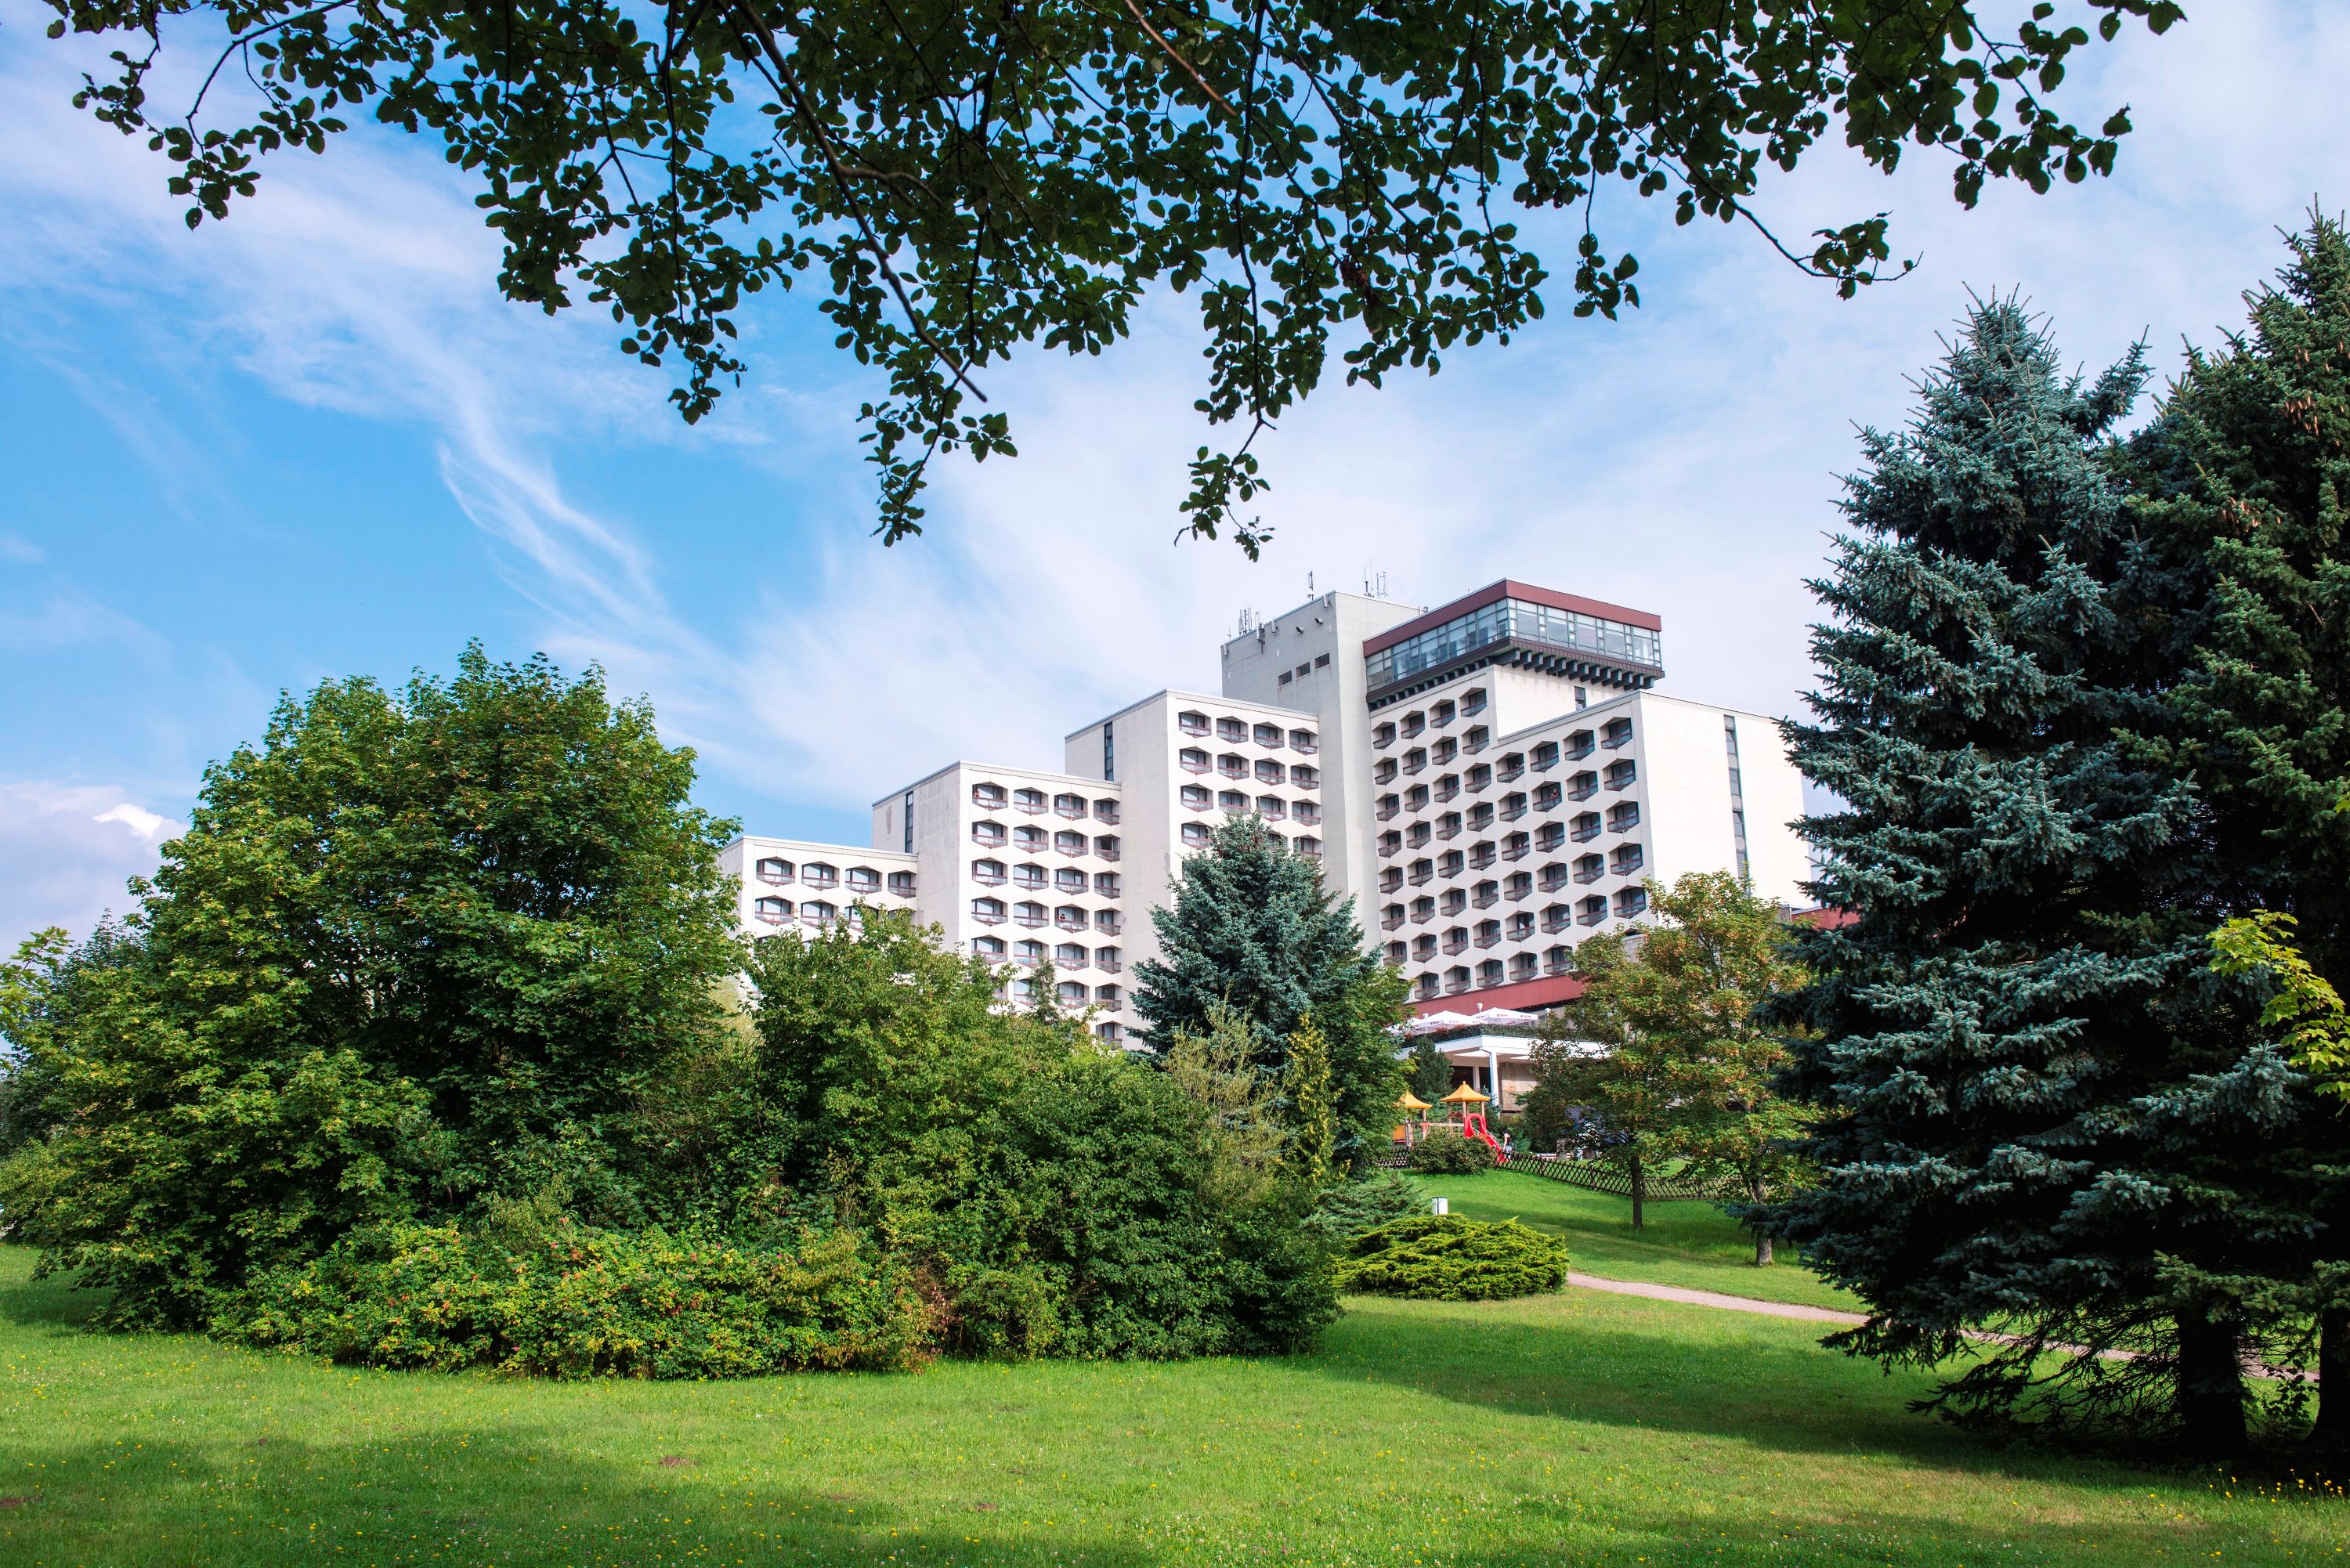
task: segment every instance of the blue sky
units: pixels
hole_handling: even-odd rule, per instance
[[[339,674],[445,670],[471,636],[499,656],[601,660],[620,691],[650,695],[669,738],[700,750],[702,802],[764,833],[862,839],[867,801],[957,755],[1055,764],[1062,733],[1136,694],[1215,680],[1215,646],[1243,606],[1269,612],[1381,569],[1398,597],[1430,604],[1507,574],[1660,612],[1673,691],[1783,713],[1805,687],[1808,596],[1857,424],[1893,422],[1970,290],[2018,289],[2050,316],[2066,354],[2094,370],[2147,333],[2160,368],[2230,325],[2312,199],[2350,203],[2350,11],[2236,0],[2072,74],[2061,102],[2087,121],[2126,101],[2137,120],[2116,178],[2043,197],[1997,189],[1971,213],[1949,200],[1947,166],[1921,156],[1888,181],[1835,152],[1766,195],[1770,217],[1790,234],[1888,208],[1916,275],[1842,303],[1735,229],[1675,229],[1620,194],[1602,220],[1642,254],[1644,306],[1617,324],[1555,314],[1510,347],[1457,351],[1438,379],[1322,393],[1263,443],[1276,541],[1255,566],[1225,545],[1171,545],[1186,455],[1199,443],[1196,347],[1180,298],[1156,302],[1132,340],[1096,360],[1031,355],[989,379],[1024,455],[939,474],[927,536],[886,552],[874,542],[852,411],[872,387],[831,349],[810,297],[770,298],[750,316],[751,379],[691,431],[668,412],[661,378],[619,358],[606,320],[545,317],[496,298],[495,253],[462,182],[426,146],[375,130],[268,168],[258,200],[192,234],[153,156],[69,108],[85,52],[41,38],[46,7],[0,1],[0,942],[47,922],[85,929],[186,816],[207,762],[260,732],[276,694]]]

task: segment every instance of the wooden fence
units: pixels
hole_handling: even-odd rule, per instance
[[[1510,1167],[1547,1179],[1626,1198],[1631,1195],[1631,1178],[1620,1169],[1570,1157],[1540,1158],[1523,1153],[1511,1160]],[[1691,1200],[1725,1201],[1746,1197],[1743,1189],[1732,1180],[1702,1182],[1652,1175],[1647,1179],[1645,1202]]]

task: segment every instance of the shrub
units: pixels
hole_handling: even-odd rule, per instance
[[[1342,1246],[1366,1231],[1427,1211],[1428,1200],[1415,1185],[1391,1170],[1378,1170],[1360,1180],[1344,1183],[1323,1191],[1305,1224],[1307,1230],[1334,1246]]]
[[[795,1245],[748,1245],[653,1231],[618,1233],[559,1224],[540,1243],[516,1251],[452,1225],[404,1223],[359,1231],[312,1262],[264,1276],[251,1292],[228,1300],[211,1324],[218,1337],[380,1367],[449,1370],[476,1366],[554,1377],[732,1378],[810,1369],[903,1369],[928,1360],[940,1345],[943,1313],[917,1280],[876,1254],[855,1232],[804,1233]]]
[[[1483,1143],[1450,1131],[1432,1132],[1412,1147],[1408,1157],[1410,1169],[1429,1174],[1470,1175],[1482,1173],[1493,1168],[1492,1151]]]
[[[1336,1262],[1334,1278],[1340,1291],[1440,1300],[1499,1300],[1555,1292],[1565,1286],[1570,1263],[1565,1243],[1514,1221],[1492,1223],[1450,1216],[1419,1216],[1394,1222],[1357,1238]]]

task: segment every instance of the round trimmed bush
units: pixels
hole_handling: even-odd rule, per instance
[[[1556,1292],[1566,1284],[1570,1259],[1565,1242],[1516,1222],[1495,1223],[1447,1215],[1416,1217],[1391,1223],[1357,1238],[1336,1262],[1335,1282],[1341,1292],[1450,1301],[1501,1300]]]
[[[1451,1131],[1434,1131],[1411,1147],[1408,1156],[1409,1169],[1428,1174],[1458,1175],[1480,1174],[1494,1168],[1493,1153],[1488,1145]]]

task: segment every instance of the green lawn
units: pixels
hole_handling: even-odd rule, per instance
[[[1494,1221],[1513,1218],[1567,1238],[1575,1269],[1599,1276],[1710,1290],[1758,1299],[1856,1311],[1864,1309],[1856,1298],[1819,1280],[1783,1248],[1773,1266],[1754,1267],[1752,1239],[1713,1205],[1698,1200],[1647,1204],[1643,1230],[1631,1230],[1629,1200],[1512,1170],[1495,1170],[1467,1178],[1412,1177],[1429,1195],[1448,1197],[1452,1213]]]
[[[0,1558],[16,1564],[755,1564],[1105,1565],[1263,1563],[1564,1568],[1575,1564],[2132,1564],[2156,1562],[2295,1563],[2343,1554],[2350,1507],[1982,1444],[1901,1408],[1922,1386],[1820,1351],[1803,1324],[1584,1293],[1495,1306],[1358,1302],[1313,1357],[1164,1366],[948,1364],[912,1376],[812,1376],[753,1383],[565,1385],[339,1370],[176,1337],[110,1338],[78,1334],[62,1292],[27,1284],[25,1255],[0,1249]]]

